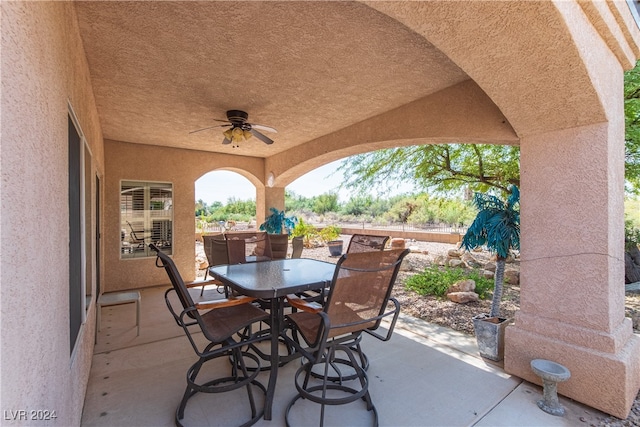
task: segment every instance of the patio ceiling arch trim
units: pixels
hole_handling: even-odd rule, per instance
[[[264,172],[263,167],[256,168],[258,171],[252,171],[252,169],[247,169],[239,167],[233,167],[223,166],[221,167],[216,167],[203,173],[195,179],[197,180],[201,178],[208,173],[212,172],[221,171],[227,171],[234,172],[240,175],[250,181],[256,188],[256,189],[264,187],[266,185],[262,179]],[[242,157],[247,160],[252,158]]]
[[[265,173],[274,173],[274,187],[284,187],[302,175],[324,164],[353,155],[386,148],[435,143],[484,143],[518,145],[519,139],[504,115],[475,82],[467,80],[453,86],[374,117],[308,142],[300,146],[270,157],[265,160]]]

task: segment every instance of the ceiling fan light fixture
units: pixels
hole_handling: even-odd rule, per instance
[[[227,110],[227,120],[213,119],[220,122],[225,122],[226,124],[217,125],[199,129],[189,132],[191,134],[215,128],[225,127],[229,129],[222,132],[224,136],[223,145],[231,144],[234,148],[238,147],[240,142],[248,140],[254,136],[266,144],[273,144],[274,141],[259,131],[264,131],[276,133],[276,129],[268,126],[248,123],[248,115],[245,111],[237,110]]]

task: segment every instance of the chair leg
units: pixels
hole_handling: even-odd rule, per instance
[[[250,377],[242,354],[240,347],[233,350],[234,358],[239,363],[234,362],[233,364],[235,373],[237,379],[237,365],[239,364],[244,378]],[[251,415],[252,419],[256,416],[257,412],[256,405],[253,393],[252,383],[248,383],[246,387],[247,393],[249,399],[251,410]]]
[[[180,420],[184,418],[184,413],[188,399],[194,395],[196,391],[192,384],[195,384],[195,380],[205,360],[206,359],[200,358],[187,372],[187,386],[184,394],[176,413],[177,420]]]
[[[232,391],[246,386],[251,412],[251,418],[240,426],[247,427],[256,423],[264,415],[264,410],[258,410],[254,393],[253,385],[257,387],[266,395],[266,387],[255,379],[260,371],[259,367],[260,363],[258,357],[252,354],[241,351],[241,347],[237,347],[226,352],[220,352],[215,355],[207,357],[200,357],[198,361],[187,371],[187,385],[182,399],[176,411],[175,419],[176,425],[182,426],[180,420],[184,419],[185,410],[188,400],[197,393],[201,392],[208,393],[219,393]],[[219,357],[230,357],[232,361],[231,375],[215,379],[202,384],[197,384],[196,379],[204,363]],[[244,360],[245,356],[251,359],[257,364],[258,368],[255,372],[250,373]],[[210,349],[211,345],[207,348],[207,352]]]
[[[325,411],[327,405],[340,405],[350,403],[361,399],[365,402],[367,411],[373,413],[373,425],[378,427],[378,416],[377,411],[372,401],[368,388],[369,384],[367,374],[360,365],[352,348],[347,345],[338,344],[329,347],[321,358],[314,361],[309,361],[299,368],[294,377],[295,386],[298,392],[288,405],[285,411],[286,426],[290,426],[290,413],[296,402],[301,399],[320,404],[320,426],[324,426],[326,415]],[[338,365],[344,365],[356,371],[354,375],[342,376]],[[323,363],[323,373],[312,371],[313,367]],[[344,352],[348,358],[335,358],[336,351]],[[351,379],[358,379],[359,386],[345,384]],[[329,391],[339,392],[338,394],[332,393],[328,397]],[[336,371],[338,376],[332,373],[330,369]]]
[[[208,269],[209,268],[205,269],[205,273],[204,280],[206,283],[208,273]],[[205,285],[203,285],[201,289],[200,297],[201,296],[202,298],[205,289]]]

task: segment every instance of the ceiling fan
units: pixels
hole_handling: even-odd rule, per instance
[[[277,133],[276,129],[271,127],[257,124],[248,123],[248,113],[240,110],[230,110],[226,112],[227,120],[215,119],[214,120],[226,123],[195,130],[188,133],[191,134],[215,128],[230,128],[223,132],[224,138],[222,144],[232,144],[235,149],[242,140],[247,140],[253,136],[268,144],[272,144],[274,141],[262,133],[257,130]]]

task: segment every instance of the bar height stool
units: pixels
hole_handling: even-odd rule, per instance
[[[140,309],[141,297],[139,291],[129,291],[125,292],[121,292],[105,293],[99,296],[97,303],[97,314],[98,332],[101,328],[101,311],[102,307],[132,303],[136,303],[136,316],[137,336],[140,336]]]

